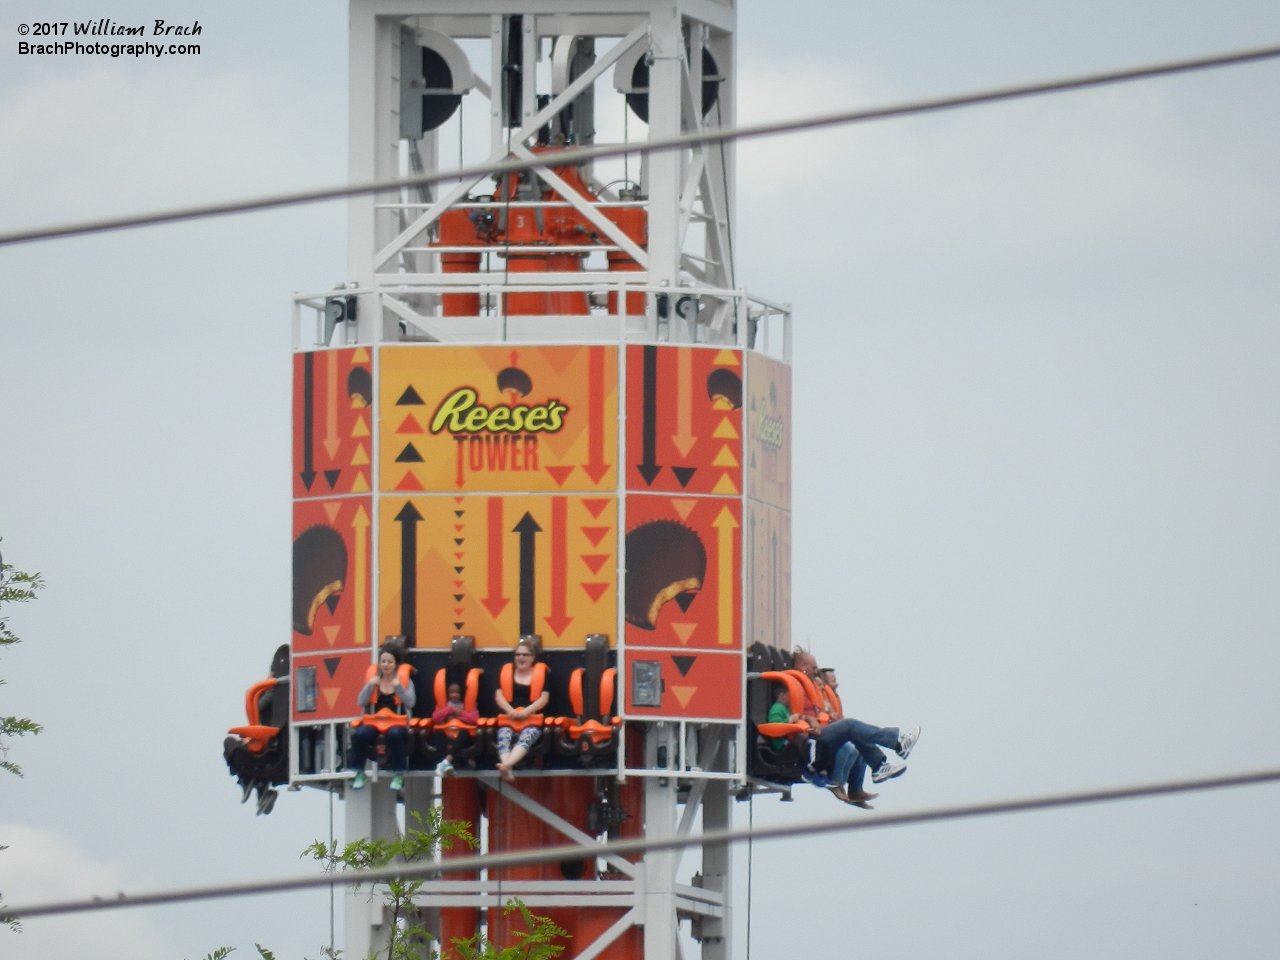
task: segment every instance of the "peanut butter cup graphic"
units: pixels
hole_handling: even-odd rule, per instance
[[[372,400],[372,379],[369,371],[366,367],[355,366],[349,371],[346,387],[349,400],[352,409],[363,409],[369,406]]]
[[[514,365],[503,369],[497,374],[497,385],[500,392],[511,392],[522,398],[529,395],[533,388],[532,380],[528,373]]]
[[[308,528],[295,539],[293,546],[293,629],[303,635],[311,635],[319,607],[324,603],[332,614],[336,609],[346,578],[348,560],[346,547],[339,533],[331,527],[322,524]]]
[[[743,387],[741,379],[732,371],[724,368],[717,368],[710,373],[707,379],[707,393],[715,409],[737,409],[742,406],[743,398]]]
[[[705,548],[696,532],[673,520],[654,520],[638,526],[626,534],[625,618],[628,622],[642,629],[654,630],[662,607],[673,598],[682,611],[686,611],[703,584],[706,571],[707,557]]]

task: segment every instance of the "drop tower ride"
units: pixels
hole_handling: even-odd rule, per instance
[[[591,848],[605,837],[659,837],[731,825],[731,799],[787,783],[753,768],[759,718],[748,707],[750,682],[790,647],[790,307],[747,293],[734,269],[734,144],[642,156],[644,141],[735,124],[735,4],[700,0],[351,0],[349,179],[356,184],[480,162],[478,130],[487,132],[489,160],[540,159],[534,171],[350,199],[347,280],[337,288],[294,300],[294,592],[289,672],[288,781],[342,792],[347,839],[392,835],[399,801],[409,813],[439,803],[495,852],[571,842],[583,845],[582,860],[428,882],[415,902],[445,945],[485,928],[494,942],[512,942],[499,906],[514,896],[572,933],[564,957],[674,960],[683,921],[708,960],[730,957],[730,850],[718,845],[685,852],[693,878],[673,851],[631,860],[595,857]],[[345,760],[358,693],[383,641],[396,636],[407,649],[418,703],[409,722],[410,769],[397,796],[384,760],[366,788],[352,791]],[[539,637],[549,694],[540,740],[511,787],[493,772],[494,698],[518,637]],[[363,956],[387,934],[380,901],[362,893],[345,897],[346,956]],[[480,723],[436,730],[429,719],[446,682],[459,682],[482,715]],[[601,129],[637,148],[627,160],[576,165],[557,160],[567,149],[605,142]],[[434,764],[451,745],[457,753],[455,776],[436,777]]]

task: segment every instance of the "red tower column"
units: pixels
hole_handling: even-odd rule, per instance
[[[467,209],[445,211],[439,219],[439,246],[469,246],[482,244]],[[477,316],[480,312],[480,293],[451,293],[441,295],[442,311],[443,316]],[[466,252],[445,252],[440,254],[441,272],[446,274],[459,273],[478,273],[482,254]]]
[[[587,814],[594,795],[594,779],[585,777],[556,777],[547,780],[546,806],[581,831],[587,832]],[[580,931],[582,915],[592,912],[581,908],[563,908],[544,911],[546,915],[570,935],[567,956],[573,956],[583,948],[583,937]],[[597,866],[592,858],[547,864],[544,869],[544,880],[595,880]],[[563,844],[570,841],[549,825],[544,828],[544,844],[548,846]]]
[[[628,814],[616,833],[616,839],[634,839],[644,835],[645,813],[643,778],[631,777],[626,783],[615,786],[616,796],[612,797]],[[577,930],[578,946],[571,949],[571,956],[595,940],[625,914],[625,910],[598,908],[582,911]],[[644,927],[632,926],[621,934],[612,944],[599,954],[600,960],[644,960]],[[627,740],[627,767],[639,767],[643,765],[644,751],[644,738],[638,732],[629,730]],[[625,858],[632,862],[643,861],[643,855],[633,854]]]
[[[513,208],[508,211],[506,237],[508,244],[524,246],[542,245],[546,243],[544,232],[539,222],[542,218],[541,212],[533,208]],[[545,273],[548,269],[547,255],[539,251],[525,249],[518,252],[507,251],[506,268],[511,283],[520,283],[520,278],[515,274],[528,273]],[[547,311],[547,294],[543,292],[514,292],[505,295],[506,314],[511,316],[526,315],[545,315]]]
[[[477,782],[472,779],[444,778],[442,782],[442,812],[445,819],[463,822],[475,837],[479,837],[480,806]],[[470,939],[477,934],[479,922],[479,909],[450,907],[441,909],[441,956],[453,960],[458,956],[452,945],[455,939]],[[450,849],[442,850],[443,859],[449,859],[471,855],[472,851],[456,840]],[[447,880],[474,880],[479,877],[475,871],[446,873],[442,877]]]
[[[642,247],[647,247],[647,215],[642,208],[623,207],[609,209],[604,212],[629,238]],[[642,265],[632,258],[631,254],[623,249],[607,252],[608,272],[637,272],[645,269]],[[645,311],[645,293],[627,293],[625,303],[627,315],[643,315]],[[608,310],[611,315],[617,312],[617,293],[610,293],[608,297]]]
[[[487,795],[489,853],[500,853],[540,848],[543,844],[543,823],[520,807],[503,799],[497,790],[490,789]],[[488,910],[488,940],[500,949],[514,945],[517,941],[515,934],[521,931],[523,921],[517,916],[503,916],[502,906]],[[541,864],[490,871],[489,878],[498,882],[518,880],[540,880],[548,868]],[[544,803],[546,781],[542,778],[522,778],[517,785],[506,789],[517,789],[536,802]]]

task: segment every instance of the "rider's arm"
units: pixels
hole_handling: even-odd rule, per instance
[[[416,690],[412,684],[406,687],[396,683],[394,688],[394,692],[406,709],[412,710],[416,704]]]

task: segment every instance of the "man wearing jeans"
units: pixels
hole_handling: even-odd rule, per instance
[[[873,782],[879,783],[901,775],[906,769],[905,761],[921,733],[918,726],[903,735],[897,727],[881,728],[850,718],[831,721],[818,735],[816,755],[809,769],[816,774],[828,769],[836,786],[842,786],[848,778],[851,783],[848,796],[851,802],[860,791],[864,769],[870,768]],[[795,667],[817,683],[821,683],[816,659],[807,651],[796,649],[793,661]],[[880,747],[893,749],[902,760],[889,760]],[[847,743],[857,752],[840,751]]]
[[[886,747],[897,753],[903,761],[907,758],[920,734],[919,726],[903,734],[897,727],[880,728],[849,717],[829,724],[819,733],[819,756],[814,765],[820,768],[826,766],[839,767],[840,749],[849,743],[856,749],[857,759],[852,759],[848,753],[844,770],[832,769],[832,779],[841,784],[852,770],[860,787],[861,771],[855,768],[860,760],[871,770],[873,782],[880,783],[905,773],[906,765],[899,760],[889,760],[879,747]]]

